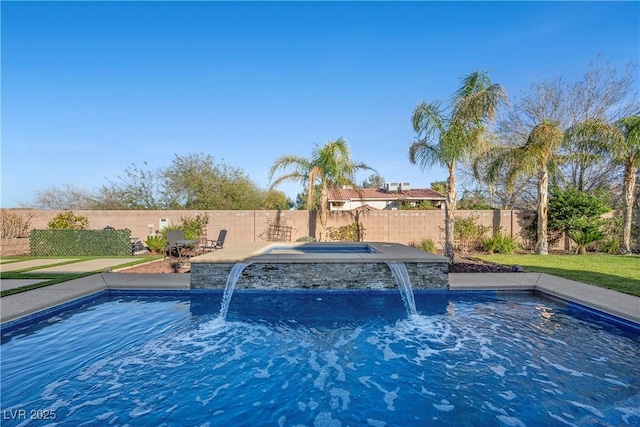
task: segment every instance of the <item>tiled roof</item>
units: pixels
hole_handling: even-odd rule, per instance
[[[386,192],[383,190],[371,188],[359,188],[357,189],[352,188],[348,189],[328,189],[328,201],[366,200],[404,200],[408,199],[431,200],[443,200],[446,198],[439,193],[430,189],[412,189],[400,192]]]

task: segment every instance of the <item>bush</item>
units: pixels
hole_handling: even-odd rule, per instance
[[[348,225],[339,227],[331,227],[327,228],[327,233],[330,238],[335,241],[358,242],[363,240],[364,234],[364,230],[361,224],[357,221]]]
[[[159,252],[163,251],[165,247],[167,242],[166,238],[161,235],[150,235],[145,242],[148,248],[153,252]]]
[[[195,240],[200,238],[203,228],[207,225],[209,221],[209,216],[207,212],[204,216],[197,215],[193,218],[189,217],[181,217],[181,228],[185,233],[185,239],[190,240]]]
[[[507,254],[511,254],[515,253],[519,246],[515,239],[511,236],[505,234],[498,230],[494,232],[493,236],[482,240],[482,244],[485,251],[490,254],[494,253]]]
[[[468,253],[469,251],[478,249],[482,247],[482,239],[488,228],[477,223],[478,216],[471,216],[467,218],[456,218],[454,226],[454,245],[456,249],[462,252]]]
[[[5,239],[21,238],[28,237],[29,233],[29,230],[33,216],[32,214],[20,215],[5,209],[0,209],[0,221],[1,223],[0,238]]]
[[[425,238],[417,242],[413,241],[409,243],[409,247],[410,246],[414,248],[422,250],[429,253],[436,254],[437,252],[436,246],[434,240],[429,238]]]
[[[296,238],[296,242],[316,242],[316,240],[314,237],[308,236],[304,236],[297,239]]]
[[[70,210],[65,210],[65,211],[55,216],[47,225],[48,229],[63,229],[84,230],[88,228],[89,222],[88,218],[74,213]]]

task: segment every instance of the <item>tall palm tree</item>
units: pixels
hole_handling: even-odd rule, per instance
[[[497,180],[504,165],[507,169],[506,179],[509,184],[513,182],[520,173],[536,174],[538,195],[537,212],[537,228],[535,249],[537,254],[548,255],[547,225],[548,221],[548,190],[550,173],[555,172],[560,158],[559,151],[564,139],[564,134],[558,122],[545,119],[531,130],[525,144],[521,146],[496,148],[485,153],[490,159],[486,171],[486,177],[489,182]]]
[[[622,135],[613,146],[612,153],[615,161],[624,166],[623,194],[623,226],[622,251],[625,253],[631,253],[631,248],[630,241],[633,210],[633,198],[635,193],[636,177],[636,173],[640,165],[640,115],[633,115],[617,121],[617,125]]]
[[[319,216],[320,224],[317,240],[324,241],[328,207],[328,189],[333,188],[339,188],[343,186],[357,186],[354,180],[356,172],[360,170],[373,170],[369,166],[363,163],[356,163],[352,162],[348,144],[342,137],[334,141],[330,141],[322,146],[316,145],[309,159],[300,156],[286,155],[276,159],[269,172],[269,179],[272,180],[277,171],[292,168],[292,171],[281,176],[272,183],[271,190],[279,184],[286,181],[298,182],[307,187],[307,206],[313,206],[316,188],[320,190]]]
[[[412,164],[418,164],[423,171],[437,165],[446,168],[448,172],[445,205],[445,254],[452,263],[454,256],[453,245],[454,217],[456,205],[455,170],[457,163],[469,157],[480,148],[486,125],[494,118],[499,105],[506,102],[507,98],[506,92],[501,85],[491,83],[486,72],[477,71],[463,78],[461,85],[452,98],[449,108],[443,109],[439,100],[429,103],[423,102],[417,105],[412,116],[412,124],[418,138],[410,145],[409,158]]]

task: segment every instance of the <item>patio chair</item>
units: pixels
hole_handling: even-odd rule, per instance
[[[165,258],[171,258],[173,253],[179,256],[178,250],[179,250],[178,246],[176,242],[181,240],[185,240],[184,230],[168,230],[167,233],[167,243],[165,247]]]
[[[222,229],[219,233],[217,240],[211,240],[205,239],[201,240],[199,248],[201,252],[209,252],[223,248],[224,242],[226,237],[227,231],[226,229]]]

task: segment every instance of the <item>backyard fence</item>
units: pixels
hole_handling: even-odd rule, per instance
[[[33,229],[30,236],[30,247],[32,256],[131,256],[130,230],[126,229],[119,230],[111,229],[101,230]]]

